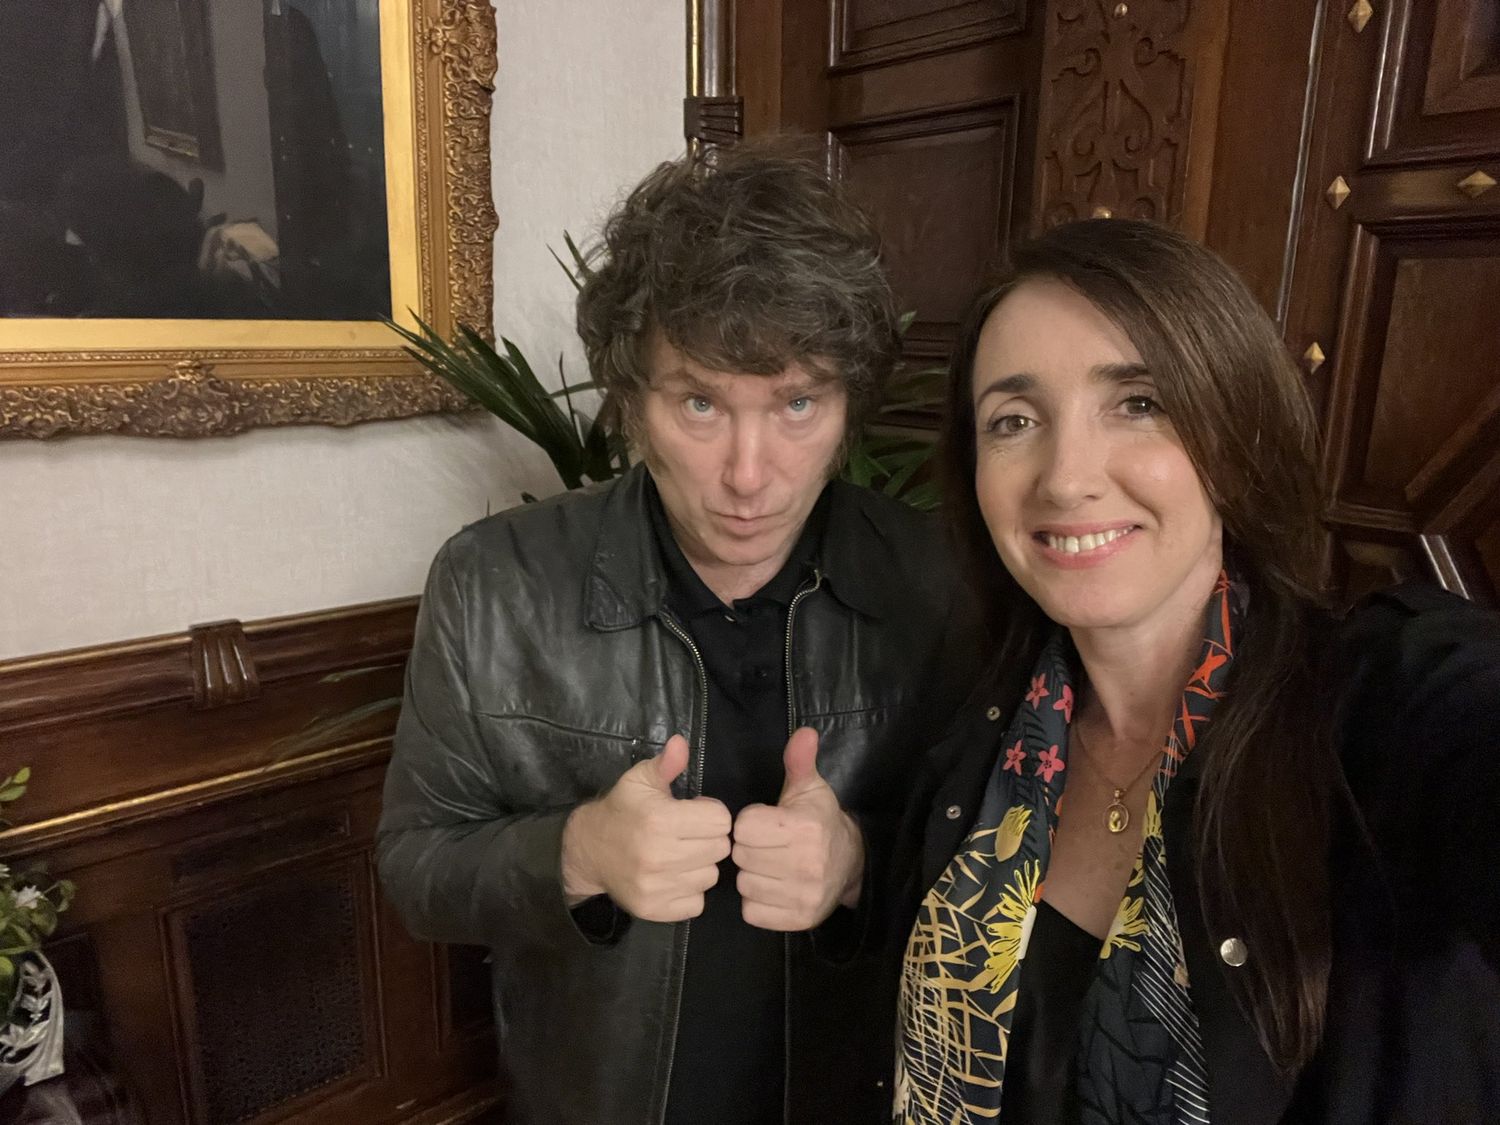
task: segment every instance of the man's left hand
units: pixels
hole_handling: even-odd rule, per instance
[[[863,874],[864,850],[862,834],[854,821],[841,808],[836,794],[817,771],[818,736],[814,729],[803,727],[793,733],[784,750],[785,783],[776,806],[748,805],[734,818],[732,859],[738,868],[737,887],[742,898],[742,916],[747,924],[774,931],[804,931],[820,925],[839,904],[853,908],[858,902]]]

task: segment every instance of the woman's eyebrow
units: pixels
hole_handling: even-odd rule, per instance
[[[1002,376],[988,384],[975,398],[976,406],[991,394],[1015,394],[1024,393],[1034,388],[1037,382],[1035,376],[1024,372]]]
[[[1148,380],[1152,377],[1144,363],[1134,362],[1098,364],[1091,371],[1092,378],[1097,382],[1120,383],[1138,380]]]

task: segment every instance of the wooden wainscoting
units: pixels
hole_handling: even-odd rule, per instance
[[[0,858],[12,864],[41,861],[79,887],[52,949],[73,1023],[89,1038],[71,1045],[75,1086],[88,1079],[97,1120],[172,1125],[278,1122],[378,1125],[489,1120],[499,1112],[483,951],[429,946],[412,940],[379,894],[372,853],[382,780],[417,604],[407,599],[253,623],[219,622],[171,636],[0,663],[0,777],[29,764],[33,778],[12,826],[0,833]],[[0,1112],[19,1104],[14,1090]]]

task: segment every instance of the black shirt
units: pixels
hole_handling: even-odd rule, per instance
[[[1075,1087],[1077,1053],[1084,998],[1092,979],[1103,942],[1071,921],[1044,900],[1039,903],[1021,969],[1022,974],[1013,1024],[1009,1037],[999,1120],[1007,1125],[1034,1123],[1065,1125],[1079,1120],[1080,1112]]]
[[[691,923],[666,1117],[667,1125],[778,1125],[783,1120],[786,976],[784,935],[744,924],[734,865],[726,858],[717,884],[706,894],[703,914]],[[752,596],[725,605],[702,581],[676,544],[654,483],[649,488],[654,529],[668,579],[667,608],[690,634],[702,660],[708,688],[708,715],[702,779],[702,794],[721,800],[733,815],[750,803],[776,804],[784,778],[782,756],[790,731],[785,667],[789,606],[799,590],[810,581],[826,518],[827,491],[815,506],[788,559],[776,576]]]

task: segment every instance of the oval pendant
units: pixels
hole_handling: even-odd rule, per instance
[[[1128,809],[1116,799],[1106,809],[1106,825],[1109,832],[1113,834],[1119,834],[1125,831],[1130,822],[1130,815]]]

